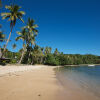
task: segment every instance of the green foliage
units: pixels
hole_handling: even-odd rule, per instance
[[[59,60],[61,65],[72,65],[85,64],[96,64],[97,60],[98,60],[98,56],[92,55],[79,55],[81,54],[72,55],[68,54],[70,55],[66,54],[61,54],[63,55],[59,55]]]
[[[11,30],[8,38],[6,42],[6,44],[4,48],[4,50],[2,54],[1,58],[4,57],[4,54],[7,47],[8,43],[10,40],[11,34],[14,26],[15,26],[17,19],[19,19],[23,22],[24,22],[22,18],[25,13],[26,12],[20,11],[19,11],[21,7],[17,5],[11,5],[9,6],[5,6],[5,7],[7,10],[7,12],[1,13],[2,19],[8,19],[9,22],[10,20],[10,28]]]
[[[32,53],[32,60],[33,64],[43,64],[44,59],[43,48],[42,48],[37,45],[35,45]]]
[[[50,47],[45,47],[44,52],[45,55],[51,54],[52,48]]]
[[[2,29],[1,31],[2,26],[0,23],[0,42],[3,42],[5,38],[5,33],[4,35]]]
[[[40,47],[36,45],[35,45],[33,49],[31,46],[27,46],[27,51],[26,51],[22,61],[23,64],[40,64],[55,65],[71,65],[86,64],[100,64],[100,57],[95,55],[89,55],[89,54],[87,55],[83,55],[77,54],[73,55],[75,54],[71,55],[73,54],[67,54],[59,53],[59,55],[55,55],[55,53],[51,53],[47,54],[43,53],[45,52],[45,49]],[[19,50],[19,52],[12,52],[6,49],[5,56],[6,58],[10,58],[11,60],[10,64],[11,63],[17,63],[21,57],[21,53],[23,52],[23,49]],[[3,51],[3,49],[0,50]]]
[[[53,54],[48,54],[46,58],[45,64],[50,65],[59,65],[59,61],[57,57],[56,59]]]
[[[17,18],[18,19],[19,19],[23,22],[24,22],[22,18],[22,16],[26,13],[22,11],[19,11],[21,7],[17,5],[11,5],[9,6],[5,6],[5,8],[10,12],[7,12],[1,13],[2,19],[8,19],[9,22],[10,20],[10,26],[12,29],[14,25],[15,26]]]
[[[54,55],[59,55],[60,54],[57,48],[56,48],[54,52]]]
[[[38,30],[35,28],[39,27],[35,24],[33,23],[36,22],[32,19],[28,18],[28,20],[27,25],[22,28],[21,32],[17,32],[18,36],[19,35],[16,39],[16,41],[22,39],[23,41],[23,52],[21,57],[19,61],[19,63],[26,61],[24,62],[26,63],[33,64],[33,62],[32,49],[33,49],[32,46],[35,45],[35,37],[37,36]],[[28,59],[23,56],[26,56],[27,55]]]
[[[10,63],[13,64],[17,63],[17,60],[16,59],[12,59]]]

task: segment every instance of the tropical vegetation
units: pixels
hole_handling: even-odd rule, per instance
[[[9,36],[5,45],[4,50],[2,56],[2,58],[4,54],[6,49],[11,36],[12,31],[14,26],[15,26],[17,19],[20,19],[23,23],[24,21],[22,18],[25,13],[24,11],[19,11],[21,7],[17,5],[11,5],[9,6],[5,6],[5,7],[7,10],[7,12],[1,13],[2,19],[8,19],[9,22],[10,20],[10,31],[11,29]]]

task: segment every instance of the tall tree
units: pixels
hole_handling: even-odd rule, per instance
[[[3,34],[3,31],[1,29],[2,25],[0,25],[0,42],[3,42],[5,39],[5,34]],[[0,46],[0,59],[2,55],[1,45]]]
[[[18,19],[20,19],[23,23],[24,21],[22,18],[25,13],[26,12],[20,11],[19,11],[21,7],[17,5],[11,5],[9,6],[5,6],[5,8],[10,12],[7,12],[1,13],[2,19],[8,19],[9,22],[10,20],[10,30],[11,30],[8,38],[5,46],[4,51],[4,53],[6,49],[11,36],[12,31],[14,26],[15,26],[17,18]],[[4,55],[3,53],[2,57]]]
[[[42,50],[44,49],[42,48],[37,45],[35,45],[33,50],[32,53],[32,63],[31,64],[35,63],[42,64],[43,62],[44,55]]]
[[[38,26],[39,25],[35,24],[35,21],[33,19],[29,18],[28,19],[26,26],[22,27],[28,29],[29,35],[34,35],[34,36],[38,34],[38,30],[36,29]]]
[[[18,63],[20,64],[21,63],[25,53],[28,42],[28,33],[25,28],[22,28],[21,32],[17,32],[18,36],[19,35],[16,39],[16,41],[21,40],[19,39],[23,40],[23,48],[21,57]]]
[[[60,54],[57,48],[56,48],[54,52],[54,55],[59,55]]]
[[[2,25],[0,25],[0,42],[3,42],[5,37],[5,33],[4,35],[3,32],[1,29]]]
[[[22,28],[25,28],[28,32],[28,45],[32,47],[32,45],[35,45],[35,37],[37,36],[38,32],[38,30],[36,29],[38,26],[39,25],[35,24],[35,21],[33,19],[29,18],[28,19],[27,25]],[[30,58],[31,53],[31,49],[30,48],[29,56]],[[28,60],[29,62],[29,57]]]
[[[45,55],[46,57],[46,55],[51,53],[52,49],[51,47],[45,47],[44,53]]]

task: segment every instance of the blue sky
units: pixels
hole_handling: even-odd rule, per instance
[[[12,1],[21,6],[22,6],[22,10],[26,12],[26,15],[23,17],[26,23],[28,17],[34,18],[39,27],[38,29],[39,31],[38,37],[36,39],[36,43],[42,47],[49,46],[53,48],[53,51],[56,47],[61,52],[63,52],[67,54],[91,54],[100,55],[100,0],[7,0],[3,0],[3,5],[11,4],[9,3]],[[16,32],[16,31],[20,31],[20,27],[21,27],[25,24],[21,23],[23,22],[17,21],[16,25],[13,31],[11,38],[12,41],[8,44],[8,49],[12,51],[17,51],[21,48],[22,48],[22,41],[15,42]],[[7,35],[7,37],[10,31],[9,24],[10,23],[5,20],[2,21],[0,17],[0,23],[3,24],[3,29]],[[17,44],[17,48],[14,50],[12,48],[12,44],[15,43]],[[1,12],[3,12],[6,10],[2,9],[1,8]]]

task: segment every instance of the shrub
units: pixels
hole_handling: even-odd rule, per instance
[[[48,54],[45,61],[45,64],[50,65],[55,65],[53,66],[58,65],[59,65],[59,63],[58,59],[55,58],[54,55],[50,54]]]

